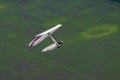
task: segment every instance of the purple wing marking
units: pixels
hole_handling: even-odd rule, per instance
[[[37,36],[39,37],[35,37],[30,43],[30,46],[34,46],[32,45],[42,36]]]

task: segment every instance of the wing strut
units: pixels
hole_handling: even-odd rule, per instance
[[[51,39],[53,42],[54,43],[55,43],[59,46],[60,46],[56,40],[50,35],[52,34],[48,34]]]

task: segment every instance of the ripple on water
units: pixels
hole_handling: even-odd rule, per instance
[[[104,24],[106,25],[101,25],[97,27],[93,27],[88,29],[84,31],[79,34],[78,35],[75,39],[78,40],[83,40],[88,39],[97,38],[110,35],[115,32],[118,31],[118,26],[116,25],[110,25]]]
[[[6,8],[6,5],[2,4],[0,4],[0,10],[2,10]]]

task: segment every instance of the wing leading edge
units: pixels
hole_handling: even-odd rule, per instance
[[[35,37],[29,44],[29,46],[34,46],[41,42],[49,36],[45,35],[43,36],[42,34],[41,36]]]

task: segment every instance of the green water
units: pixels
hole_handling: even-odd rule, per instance
[[[119,59],[120,53],[120,5],[119,1],[107,0],[66,0],[62,1],[54,0],[47,1],[49,0],[0,0],[0,57],[0,80],[120,80],[120,74],[119,70],[120,64],[120,57]],[[64,42],[62,47],[53,51],[51,51],[44,55],[41,52],[42,49],[50,44],[49,38],[43,42],[34,47],[28,47],[28,43],[33,39],[35,35],[60,23],[63,24],[62,28],[56,32],[53,36],[58,40],[63,40]]]

